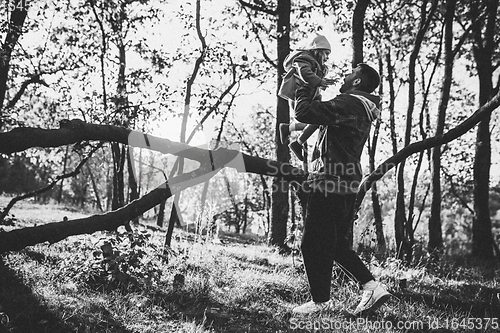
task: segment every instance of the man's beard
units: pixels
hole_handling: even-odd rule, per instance
[[[352,84],[348,82],[344,82],[340,88],[339,90],[341,93],[345,93],[347,91],[351,88],[352,88]]]

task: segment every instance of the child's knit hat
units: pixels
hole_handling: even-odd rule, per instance
[[[326,37],[322,35],[317,34],[303,47],[299,48],[299,50],[306,50],[325,49],[331,51],[331,47]]]

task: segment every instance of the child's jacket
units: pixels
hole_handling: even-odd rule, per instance
[[[286,72],[277,95],[285,99],[295,100],[296,84],[298,80],[312,88],[317,89],[323,78],[326,74],[316,59],[311,54],[309,51],[301,50],[296,50],[286,57],[283,65]]]

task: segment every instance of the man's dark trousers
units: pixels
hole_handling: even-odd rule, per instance
[[[348,238],[348,234],[352,224],[356,194],[349,194],[345,195],[332,193],[325,193],[316,189],[311,189],[305,196],[305,212],[304,231],[302,239],[301,248],[312,297],[314,302],[324,302],[329,300],[333,265],[334,260],[360,283],[363,284],[374,279],[370,272],[357,254],[353,251]]]

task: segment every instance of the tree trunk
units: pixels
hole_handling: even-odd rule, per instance
[[[490,134],[489,127],[490,117],[479,123],[477,131],[476,144],[476,151],[474,163],[474,206],[475,214],[472,229],[473,234],[472,239],[472,253],[475,257],[488,259],[493,257],[492,234],[492,227],[489,206],[489,184],[491,160]]]
[[[376,183],[371,188],[372,192],[371,195],[375,229],[377,244],[377,253],[381,258],[387,254],[387,248],[383,228],[382,211],[379,199],[377,184]],[[375,157],[377,150],[377,146],[380,128],[382,122],[381,119],[381,115],[376,121],[376,122],[371,142],[369,140],[369,162],[370,172],[373,172],[375,169]],[[379,73],[383,73],[383,65],[382,56],[381,52],[378,52],[379,64]],[[379,95],[382,96],[383,94],[383,87],[382,83],[379,87]]]
[[[132,153],[133,155],[133,151],[129,146],[128,148],[127,161],[128,173],[130,192],[129,197],[129,201],[132,201],[139,198],[139,194],[138,187],[135,175],[135,171],[133,167],[132,160],[133,158]],[[133,223],[138,224],[139,222],[139,218],[137,217],[133,219]]]
[[[198,39],[200,40],[201,46],[201,52],[196,60],[191,74],[186,83],[186,86],[184,98],[184,110],[182,118],[180,137],[181,143],[186,143],[187,123],[189,118],[190,110],[192,88],[201,66],[204,60],[207,47],[205,39],[201,30],[201,5],[200,0],[197,0],[195,7],[195,22]],[[177,206],[179,202],[178,196],[174,197],[169,223],[169,230],[175,225],[180,223],[183,218],[179,215],[181,210]],[[178,161],[178,174],[182,174],[184,167],[184,161],[181,157]],[[169,232],[166,237],[171,237],[173,233]],[[166,239],[165,244],[170,244],[170,240]]]
[[[353,13],[352,22],[352,38],[351,42],[352,50],[353,51],[351,65],[354,69],[358,64],[363,62],[364,56],[363,50],[364,36],[364,22],[366,10],[371,0],[361,0],[357,2],[357,3]],[[350,245],[353,246],[354,236],[354,229],[352,224],[351,226],[348,235]]]
[[[454,59],[453,48],[453,28],[456,0],[446,0],[445,22],[444,53],[445,60],[444,76],[441,91],[441,96],[438,109],[438,117],[436,129],[436,135],[442,135],[444,132],[446,116],[446,112],[451,90]],[[442,198],[441,189],[441,146],[435,146],[432,151],[432,190],[431,213],[428,226],[429,232],[429,236],[428,249],[430,253],[435,255],[439,253],[443,246],[443,242],[441,224],[441,202]]]
[[[406,124],[404,146],[410,145],[413,122],[413,113],[415,106],[415,86],[416,78],[415,71],[418,57],[424,37],[427,32],[434,13],[437,9],[438,1],[434,0],[428,13],[427,8],[428,1],[424,0],[421,6],[421,19],[418,31],[416,37],[414,47],[410,55],[408,67],[409,73],[408,106],[406,116]],[[406,232],[413,229],[411,223],[406,216],[406,210],[405,199],[406,195],[405,186],[405,161],[402,161],[398,167],[397,172],[397,183],[396,206],[395,219],[394,221],[398,254],[398,258],[403,259],[408,265],[412,260],[412,249],[414,241],[411,233]]]
[[[11,14],[7,32],[5,39],[0,48],[0,130],[3,126],[3,117],[5,116],[3,113],[7,88],[7,83],[11,57],[18,40],[22,33],[22,29],[27,15],[27,5],[28,1],[20,0],[14,0],[8,5],[12,5],[14,9]]]
[[[159,208],[159,209],[157,217],[157,221],[156,223],[158,227],[163,227],[165,216],[166,200],[164,200],[160,203]]]
[[[243,218],[242,233],[245,234],[246,232],[247,227],[248,223],[248,211],[249,207],[247,194],[245,194],[244,201],[244,207]]]
[[[285,241],[287,234],[287,227],[289,207],[288,197],[289,185],[286,181],[278,177],[273,179],[272,192],[272,208],[271,227],[269,239],[269,243],[280,248],[285,251],[289,250],[286,245]],[[281,84],[284,72],[283,61],[290,51],[290,24],[291,0],[278,0],[277,13],[277,51],[278,57],[277,76],[278,78],[276,92]],[[281,143],[279,136],[279,123],[288,123],[290,120],[290,112],[287,101],[277,96],[277,105],[275,129],[276,159],[281,162],[287,163],[290,159],[290,153],[287,145]]]
[[[353,13],[352,24],[352,43],[353,55],[351,64],[354,69],[359,63],[363,63],[364,54],[363,50],[364,36],[364,22],[366,10],[371,0],[358,0],[355,8]]]
[[[66,172],[67,163],[69,152],[69,146],[67,146],[65,150],[65,152],[63,164],[63,169],[62,173],[65,174]],[[62,179],[61,182],[59,189],[58,195],[58,199],[57,199],[59,204],[61,203],[63,190],[64,179]]]
[[[125,157],[124,146],[120,147],[120,144],[116,143],[112,143],[111,145],[113,160],[113,181],[112,204],[112,210],[115,210],[119,208],[124,206],[125,202],[124,195],[124,171]]]
[[[396,93],[394,85],[394,68],[392,63],[391,50],[392,49],[388,48],[386,56],[387,70],[387,80],[389,88],[389,103],[388,107],[389,115],[389,122],[392,152],[394,156],[398,151],[397,137],[395,115],[395,105]]]
[[[176,204],[172,204],[171,214],[169,220],[169,222],[165,239],[165,248],[170,248],[171,246],[171,241],[173,233],[174,228],[176,224],[176,219],[178,219],[179,215],[177,211],[177,206]]]
[[[490,115],[481,121],[478,126],[476,140],[476,153],[474,163],[474,205],[475,215],[473,222],[472,254],[478,258],[488,259],[494,257],[491,219],[489,211],[489,185],[491,158],[490,129],[489,131]],[[474,41],[473,52],[476,63],[479,80],[479,102],[481,106],[485,104],[494,93],[492,78],[494,70],[493,61],[496,45],[495,36],[496,38],[495,29],[497,22],[498,0],[492,0],[485,3],[485,9],[487,16],[487,20],[481,20],[483,24],[476,24],[473,28],[473,33]],[[478,8],[484,3],[480,1],[471,1],[471,17],[474,21],[480,14]]]
[[[102,204],[100,199],[97,184],[93,175],[90,167],[87,164],[87,170],[91,179],[91,181],[94,193],[96,199],[96,203],[99,210],[102,212],[103,210]]]

